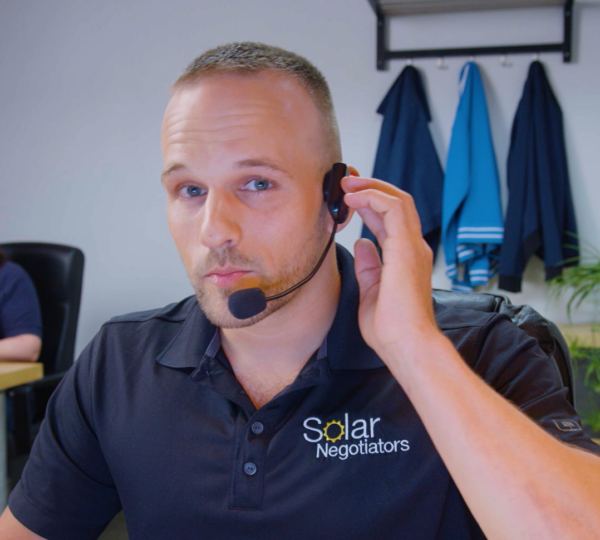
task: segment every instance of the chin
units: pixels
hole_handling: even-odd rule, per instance
[[[201,289],[196,289],[196,297],[201,309],[209,321],[214,325],[220,328],[231,329],[248,327],[256,324],[265,319],[291,301],[294,296],[296,291],[288,296],[267,303],[267,308],[260,313],[247,319],[238,319],[232,315],[228,308],[227,303],[229,295],[223,291],[224,294],[212,295]]]
[[[268,302],[265,310],[253,317],[246,319],[237,319],[230,312],[228,306],[229,296],[243,284],[239,283],[235,286],[223,288],[217,286],[205,278],[200,270],[211,265],[205,261],[198,270],[189,273],[191,283],[194,289],[200,307],[207,318],[212,324],[221,328],[243,328],[257,324],[286,305],[302,292],[302,287],[281,298]],[[281,293],[300,281],[309,274],[321,255],[322,248],[315,242],[312,249],[303,252],[303,257],[293,258],[279,268],[275,275],[270,275],[266,272],[257,271],[258,279],[243,282],[247,287],[250,283],[255,286],[260,288],[267,297]],[[234,263],[238,259],[230,258]]]

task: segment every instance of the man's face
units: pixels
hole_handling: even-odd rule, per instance
[[[318,110],[307,93],[291,76],[271,71],[266,71],[253,76],[217,73],[176,91],[167,108],[162,127],[162,148],[165,171],[163,183],[167,192],[167,213],[169,227],[202,309],[213,324],[225,328],[248,326],[261,320],[293,299],[302,289],[269,304],[264,312],[244,321],[233,318],[228,309],[227,300],[231,293],[242,288],[260,287],[267,296],[281,292],[303,279],[316,264],[326,244],[332,222],[323,203],[322,188],[323,177],[330,165]]]

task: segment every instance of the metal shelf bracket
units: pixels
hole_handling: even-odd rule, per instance
[[[389,26],[389,17],[382,8],[378,0],[368,0],[376,15],[377,35],[377,70],[386,70],[388,61],[394,59],[405,59],[458,56],[501,55],[531,53],[560,52],[563,57],[563,61],[568,63],[572,61],[572,28],[574,0],[566,0],[564,4],[564,25],[563,42],[557,43],[549,43],[480,47],[470,47],[435,49],[407,50],[389,50],[388,46]]]

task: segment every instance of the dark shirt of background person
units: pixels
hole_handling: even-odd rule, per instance
[[[40,307],[34,284],[25,270],[15,262],[9,261],[4,253],[0,249],[0,361],[23,360],[37,361],[41,348],[42,326]],[[18,338],[20,339],[8,341],[8,338]]]

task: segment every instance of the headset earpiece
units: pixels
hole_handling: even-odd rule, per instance
[[[348,176],[348,170],[346,164],[338,162],[333,164],[331,170],[327,172],[324,178],[323,189],[324,201],[326,202],[328,209],[334,220],[338,224],[344,223],[348,217],[349,209],[343,200],[345,194],[341,186],[341,181],[343,177]]]

